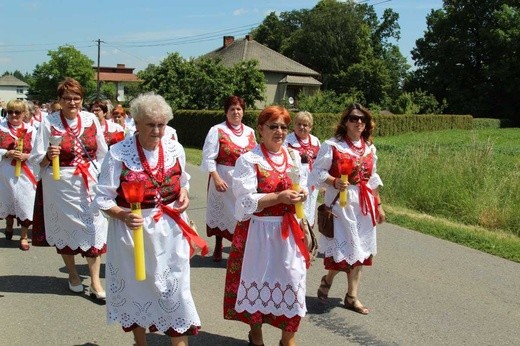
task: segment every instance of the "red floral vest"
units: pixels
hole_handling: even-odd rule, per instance
[[[60,166],[74,166],[73,161],[76,155],[74,146],[76,139],[74,136],[66,132],[61,132],[51,126],[51,136],[62,136],[60,156]],[[90,126],[83,129],[83,133],[79,137],[85,148],[93,161],[96,159],[97,146],[96,137],[97,129],[95,124],[93,121]],[[90,162],[88,156],[82,148],[82,155],[81,156],[84,162]]]
[[[0,131],[0,148],[8,150],[12,150],[17,149],[18,144],[16,139],[12,137],[12,135],[8,132]],[[25,153],[30,153],[32,149],[31,138],[32,140],[32,132],[28,132],[24,135],[23,142],[23,148],[22,152]]]
[[[258,182],[257,193],[263,193],[280,192],[291,188],[292,182],[289,176],[285,172],[279,173],[276,171],[272,171],[266,170],[257,165],[257,178]],[[282,203],[276,205],[265,208],[261,211],[253,214],[259,216],[282,216],[286,213],[295,214],[295,206]]]
[[[179,161],[177,160],[174,166],[169,169],[165,170],[165,180],[160,186],[156,186],[148,174],[143,171],[139,172],[131,171],[123,162],[123,166],[120,177],[120,182],[131,181],[140,181],[144,183],[145,187],[145,193],[144,200],[141,204],[141,208],[146,209],[155,207],[159,204],[167,205],[178,199],[180,191],[180,181],[182,170]],[[129,208],[130,206],[124,197],[121,186],[119,186],[117,192],[116,203],[120,206]]]
[[[333,156],[331,168],[329,170],[329,174],[334,177],[338,178],[341,176],[339,172],[339,159],[353,159],[355,163],[354,168],[348,177],[349,183],[355,185],[362,181],[368,181],[372,174],[373,166],[373,154],[371,150],[368,155],[361,157],[354,156],[347,153],[342,153],[337,150],[333,145],[332,148]]]
[[[216,159],[216,163],[221,165],[228,166],[235,166],[236,161],[240,155],[244,153],[249,151],[256,146],[254,133],[250,133],[248,137],[248,145],[244,148],[240,147],[231,140],[230,135],[225,132],[221,129],[218,130],[219,142],[219,151],[218,155]]]

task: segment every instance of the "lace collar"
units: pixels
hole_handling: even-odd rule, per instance
[[[110,151],[111,155],[117,160],[122,161],[127,167],[133,171],[140,172],[143,170],[137,151],[135,139],[135,134],[127,137],[122,141],[111,146]],[[174,166],[178,158],[182,153],[182,146],[176,141],[167,136],[163,136],[161,140],[164,152],[164,165],[165,169],[169,169]]]
[[[293,147],[300,147],[300,144],[294,132],[292,132],[287,136],[286,141],[287,143]],[[319,145],[319,141],[317,137],[316,137],[311,134],[309,134],[310,140],[310,144],[313,146],[317,146]]]
[[[257,145],[250,151],[242,155],[246,161],[254,164],[258,164],[262,169],[272,171],[273,169],[263,155],[260,145]],[[292,159],[287,150],[287,148],[282,146],[282,150],[284,150],[287,156],[288,164],[289,167],[293,167],[297,165],[295,163]]]
[[[55,112],[53,113],[52,113],[47,117],[51,126],[57,130],[61,132],[65,132],[66,131],[61,120],[60,113],[61,112]],[[80,113],[82,125],[82,128],[80,132],[80,136],[83,132],[83,129],[91,126],[95,118],[97,121],[97,117],[94,114],[89,112],[81,111]]]

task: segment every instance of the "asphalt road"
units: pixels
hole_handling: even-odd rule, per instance
[[[302,320],[297,337],[298,345],[520,345],[520,264],[509,261],[389,224],[378,226],[378,252],[373,267],[363,270],[360,297],[364,304],[371,308],[371,314],[364,316],[344,309],[341,304],[346,290],[346,276],[337,276],[329,295],[330,305],[321,305],[314,295],[324,272],[321,259],[317,259],[308,271],[307,290],[308,315]],[[15,230],[13,241],[7,241],[3,234],[5,223],[1,220],[0,251],[0,345],[133,345],[132,333],[123,333],[119,325],[107,325],[105,306],[97,304],[85,294],[74,294],[67,290],[67,275],[61,258],[53,248],[32,247],[25,253],[18,249],[19,229]],[[190,345],[247,345],[247,325],[234,321],[225,321],[222,316],[222,303],[226,261],[213,263],[211,257],[203,258],[197,256],[192,259],[192,290],[202,323],[200,335],[190,338]],[[204,235],[205,191],[207,177],[199,172],[197,167],[188,166],[192,178],[190,215]],[[280,331],[265,325],[264,340],[266,345],[278,345]],[[169,345],[169,338],[161,334],[148,334],[149,345]],[[77,255],[77,263],[86,286],[89,282],[86,261]],[[224,258],[227,258],[230,243],[226,243]],[[208,243],[213,247],[213,238]]]

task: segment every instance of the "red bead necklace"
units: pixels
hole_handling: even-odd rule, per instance
[[[279,155],[283,155],[283,158],[282,163],[278,164],[271,159],[270,156],[269,152],[263,143],[261,145],[261,149],[264,156],[271,167],[279,173],[283,173],[285,171],[287,163],[287,156],[283,148],[281,154],[277,154]]]
[[[236,128],[227,120],[226,119],[226,124],[229,129],[233,132],[233,134],[239,137],[243,134],[244,130],[244,125],[241,123],[239,127],[240,128]]]
[[[136,140],[136,145],[138,153],[139,158],[145,172],[152,180],[156,187],[160,186],[164,181],[164,155],[163,151],[162,142],[159,142],[159,148],[158,161],[156,167],[155,166],[156,173],[154,174],[152,169],[149,164],[147,160],[142,147],[137,136],[135,136]]]
[[[66,132],[75,137],[78,137],[80,133],[81,127],[82,126],[81,117],[79,113],[77,115],[77,123],[75,127],[74,128],[70,127],[63,114],[63,112],[60,112],[60,117],[63,125],[66,131]]]
[[[351,140],[348,136],[345,136],[345,140],[347,144],[352,151],[359,156],[363,156],[364,152],[365,152],[366,146],[364,138],[361,138],[361,147],[357,147]]]
[[[302,149],[308,149],[311,145],[311,139],[309,134],[307,137],[307,143],[304,142],[302,138],[301,140],[299,136],[295,134],[295,136]]]
[[[18,138],[18,131],[19,129],[23,130],[24,128],[24,122],[22,121],[18,128],[15,128],[11,123],[7,122],[8,126],[8,128],[10,132],[13,137]]]

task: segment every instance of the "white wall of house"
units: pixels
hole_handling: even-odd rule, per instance
[[[0,100],[8,102],[9,100],[14,99],[20,99],[24,100],[28,98],[27,97],[28,87],[24,86],[0,86]]]

